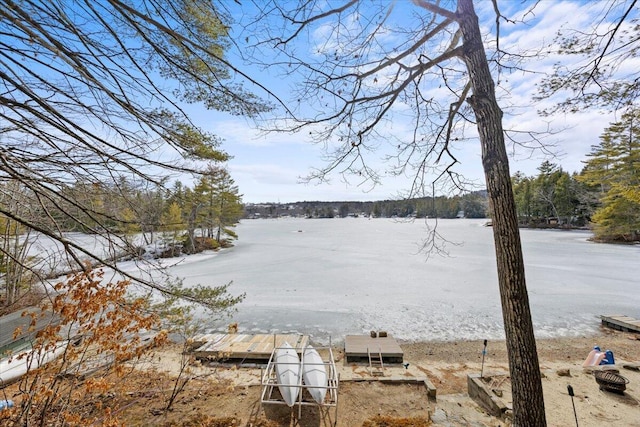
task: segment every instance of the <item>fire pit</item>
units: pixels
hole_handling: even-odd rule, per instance
[[[628,379],[616,373],[611,372],[607,371],[596,371],[594,374],[596,380],[601,390],[604,390],[621,394],[623,394],[626,389],[626,384],[630,383]]]

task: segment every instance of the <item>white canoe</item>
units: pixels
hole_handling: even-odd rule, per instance
[[[47,351],[42,350],[35,352],[31,349],[6,358],[0,361],[0,387],[3,387],[18,380],[30,371],[38,368],[54,360],[65,352],[68,342],[67,340],[59,343],[53,348]]]
[[[282,346],[276,349],[275,358],[275,368],[278,381],[278,386],[282,396],[288,406],[292,407],[297,399],[300,389],[300,360],[296,351],[287,341]]]
[[[302,372],[303,379],[310,394],[317,403],[322,404],[326,396],[328,381],[326,368],[322,359],[318,352],[311,346],[307,346],[304,352]]]

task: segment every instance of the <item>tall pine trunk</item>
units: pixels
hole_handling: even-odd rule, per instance
[[[489,68],[472,0],[459,0],[457,14],[464,42],[464,57],[474,93],[468,100],[475,113],[482,150],[482,159],[493,218],[493,229],[497,262],[497,268],[512,387],[514,425],[530,427],[545,426],[546,422],[541,378],[525,278],[524,265],[515,204],[511,183],[502,124],[502,113],[496,100],[494,83]]]

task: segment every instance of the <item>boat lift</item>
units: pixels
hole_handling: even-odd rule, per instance
[[[326,396],[322,404],[317,403],[306,390],[310,386],[304,383],[302,376],[302,367],[305,363],[304,358],[304,348],[301,353],[300,372],[297,386],[300,390],[297,399],[292,408],[297,407],[298,411],[298,418],[301,418],[302,406],[314,406],[318,407],[321,416],[329,415],[330,408],[334,408],[334,415],[333,426],[337,423],[339,377],[336,369],[334,356],[330,345],[327,347],[314,347],[323,357],[322,363],[325,367],[327,374]],[[276,351],[282,347],[274,347],[268,362],[266,369],[261,372],[261,384],[262,388],[261,397],[261,405],[268,404],[283,405],[287,405],[280,393],[278,388],[281,384],[276,373],[276,367],[277,363],[275,357]],[[324,388],[322,387],[313,386],[317,388]]]

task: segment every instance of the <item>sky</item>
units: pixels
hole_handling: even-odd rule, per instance
[[[190,113],[199,126],[218,135],[224,140],[222,148],[233,157],[227,165],[246,203],[312,201],[337,201],[378,200],[400,198],[410,186],[414,176],[411,170],[400,176],[384,176],[380,185],[374,186],[355,177],[347,181],[339,174],[332,174],[328,183],[302,182],[312,169],[325,166],[323,146],[313,143],[305,130],[296,134],[280,133],[264,134],[251,119],[231,116],[215,112],[198,110],[192,106]],[[549,117],[541,117],[536,111],[558,100],[550,99],[536,104],[531,101],[537,86],[545,72],[550,72],[554,62],[570,64],[571,58],[548,54],[545,58],[530,58],[521,66],[536,72],[503,74],[497,90],[499,104],[505,113],[504,128],[526,131],[553,131],[543,137],[547,150],[531,150],[518,145],[508,145],[511,175],[518,171],[530,176],[537,175],[537,167],[546,159],[559,165],[569,173],[580,171],[592,146],[599,143],[599,136],[609,124],[617,118],[616,113],[592,109],[573,114],[559,113]],[[500,28],[500,46],[507,51],[533,52],[551,44],[560,28],[585,29],[593,26],[605,2],[552,1],[541,1],[523,23],[511,24],[503,21]],[[480,147],[474,128],[465,130],[465,140],[453,148],[459,163],[456,170],[479,189],[484,187]],[[296,80],[286,80],[272,71],[245,64],[243,69],[286,101],[296,84]],[[490,1],[482,1],[476,5],[483,33],[488,41],[496,38],[495,18]],[[511,17],[518,17],[532,4],[510,1],[498,1],[502,14]],[[398,138],[409,137],[409,131],[401,121],[396,120],[381,127],[382,132],[388,132]],[[384,149],[372,155],[374,166],[385,174]],[[402,13],[420,11],[408,1],[398,1],[396,6]],[[313,37],[323,37],[319,29],[311,32],[309,45],[298,48],[310,50],[319,43]],[[621,68],[638,69],[640,64],[630,62]],[[228,54],[232,61],[237,54],[232,51]]]

